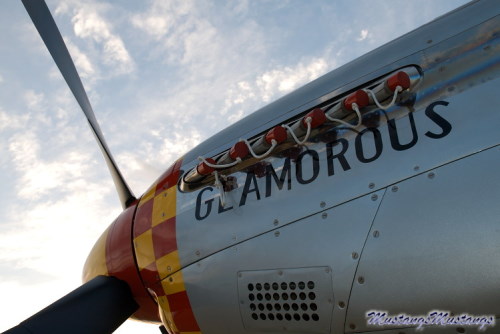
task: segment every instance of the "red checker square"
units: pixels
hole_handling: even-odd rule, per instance
[[[199,327],[192,311],[188,296],[186,292],[182,291],[171,295],[167,295],[167,297],[174,322],[176,326],[180,332],[195,332],[200,331]]]
[[[182,165],[182,159],[181,159],[176,162],[161,175],[157,183],[155,196],[159,194],[165,190],[171,187],[176,185],[179,177],[179,172],[180,168]]]
[[[151,228],[152,224],[152,214],[153,208],[154,198],[152,198],[146,202],[139,207],[138,208],[136,214],[134,226],[134,238],[142,234]]]
[[[158,270],[155,262],[153,262],[145,268],[143,268],[140,272],[141,278],[142,276],[143,281],[148,287],[153,284],[159,281]],[[160,295],[164,295],[164,293],[159,294],[157,290],[155,289],[154,289],[157,294]],[[157,289],[162,290],[162,286]]]
[[[158,259],[165,255],[177,250],[176,235],[176,221],[175,217],[173,217],[154,227],[153,228],[153,245],[155,254],[155,258]]]

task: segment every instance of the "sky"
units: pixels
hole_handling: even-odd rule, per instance
[[[245,116],[314,79],[397,37],[463,4],[464,0],[421,0],[417,1],[375,0],[307,1],[303,0],[205,1],[176,0],[120,1],[77,0],[47,0],[48,4],[76,65],[108,144],[129,185],[138,197],[176,159],[207,138]],[[0,4],[0,297],[0,331],[6,330],[79,286],[84,261],[97,238],[122,210],[106,166],[83,115],[19,0],[3,0]],[[157,327],[127,320],[115,333],[159,333]]]

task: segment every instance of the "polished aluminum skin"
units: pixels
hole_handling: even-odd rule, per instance
[[[237,188],[225,193],[227,203],[221,203],[219,190],[209,185],[193,191],[180,191],[177,195],[177,241],[183,276],[191,305],[202,333],[364,333],[417,333],[411,326],[368,326],[365,313],[371,309],[418,315],[437,309],[458,313],[500,315],[498,284],[500,277],[500,177],[498,172],[500,164],[500,43],[500,2],[488,0],[471,3],[420,28],[332,72],[242,120],[199,146],[185,156],[183,168],[185,173],[197,165],[197,156],[212,157],[228,149],[241,138],[250,138],[300,115],[325,101],[368,86],[377,79],[403,68],[415,67],[419,74],[418,83],[411,88],[407,101],[385,111],[373,110],[366,114],[366,122],[355,131],[344,127],[330,128],[312,137],[303,147],[270,156],[259,163],[267,168],[263,175],[250,168],[234,172]],[[324,302],[331,299],[332,311],[328,327],[303,317],[300,312],[271,309],[250,311],[249,284],[279,283],[308,282],[317,268],[328,269],[331,282],[316,290]],[[474,333],[477,328],[456,326],[426,328],[423,333]],[[281,280],[276,276],[281,271],[302,277]],[[285,319],[278,322],[278,313]],[[284,318],[289,312],[291,320]]]

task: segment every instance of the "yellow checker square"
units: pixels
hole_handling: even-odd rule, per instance
[[[185,286],[183,281],[183,277],[181,271],[176,272],[176,273],[161,281],[162,285],[163,288],[166,295],[169,295],[185,291]]]
[[[145,232],[134,239],[134,244],[137,261],[138,266],[140,271],[145,268],[155,261],[153,242],[152,233],[151,229]]]
[[[161,308],[161,312],[164,314],[160,314],[160,316],[165,325],[165,322],[172,331],[177,333],[178,331],[177,327],[176,327],[171,313],[170,308],[167,297],[165,296],[161,296],[156,298]]]
[[[156,184],[153,185],[153,186],[148,189],[148,190],[142,197],[139,204],[139,208],[141,206],[149,200],[153,198],[155,194],[156,188]]]
[[[157,259],[156,264],[160,278],[161,279],[162,279],[173,273],[177,271],[181,268],[178,251],[177,250],[167,254],[161,258]]]
[[[164,191],[155,197],[154,200],[152,218],[152,226],[155,226],[166,220],[171,218],[176,215],[176,187],[174,186]]]

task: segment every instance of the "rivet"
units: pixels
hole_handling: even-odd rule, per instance
[[[373,232],[373,237],[378,238],[380,233],[379,234],[379,230],[378,232],[377,230]]]
[[[201,254],[199,250],[198,250],[194,253],[198,256],[200,256],[200,254]]]
[[[377,194],[373,194],[371,197],[371,198],[372,201],[376,201],[378,199],[378,195]]]
[[[278,273],[278,275],[281,275],[279,276],[283,275],[283,271],[281,270],[279,270]]]
[[[173,277],[169,277],[169,282],[173,282]]]
[[[167,271],[171,271],[171,266],[167,266]]]
[[[397,187],[399,186],[393,186],[392,188],[392,192],[397,192],[399,188]]]
[[[360,255],[356,252],[354,252],[353,251],[352,256],[353,259],[357,259],[359,256]]]
[[[323,208],[326,206],[326,203],[323,201],[320,202],[320,207]]]
[[[427,44],[431,44],[433,41],[434,40],[431,39],[427,40]]]
[[[330,297],[328,300],[328,303],[332,304],[330,303],[332,303],[332,299]]]
[[[428,172],[428,178],[433,179],[435,177],[435,173],[434,172],[430,172],[429,174]]]
[[[242,277],[242,273],[238,273],[238,277],[242,278],[240,277]]]
[[[165,213],[163,211],[162,216],[163,217],[165,217]]]
[[[325,272],[328,273],[330,272],[330,268],[325,268]]]
[[[455,90],[455,86],[451,86],[447,88],[448,92],[453,92]]]
[[[358,283],[360,284],[364,284],[365,280],[363,276],[359,276],[358,279]]]
[[[352,323],[349,325],[350,329],[354,330],[355,328],[356,330],[356,325]]]
[[[419,166],[415,166],[413,169],[415,171],[417,171],[421,168]]]
[[[345,303],[342,301],[341,300],[338,304],[339,308],[343,309],[345,307]]]
[[[325,211],[323,214],[322,212],[322,218],[325,219],[326,219],[328,215]]]
[[[244,301],[242,300],[240,300],[240,304],[244,304]]]
[[[374,189],[375,188],[375,184],[373,183],[369,183],[368,187],[371,189]]]
[[[275,237],[279,237],[280,233],[279,231],[275,231],[274,233]]]
[[[167,197],[167,194],[166,191],[163,195],[163,197]]]
[[[278,219],[274,219],[273,225],[274,224],[276,227],[279,223],[279,220]]]

